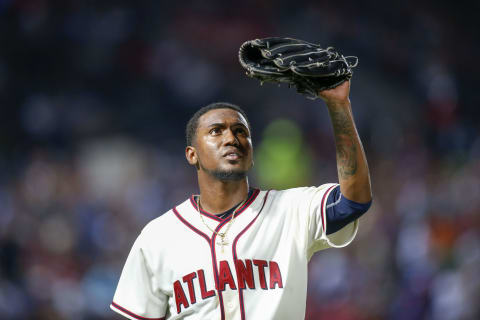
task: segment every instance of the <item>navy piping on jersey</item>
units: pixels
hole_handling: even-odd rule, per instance
[[[221,221],[227,218],[231,215],[232,215],[234,211],[238,206],[240,203],[237,204],[230,209],[220,214],[213,214],[206,211],[201,208],[199,208],[198,203],[198,196],[194,196],[192,195],[190,199],[191,202],[194,207],[203,214],[215,220],[220,221]],[[249,189],[248,196],[247,194],[247,199],[250,199],[253,194],[257,189]]]
[[[172,210],[177,218],[189,228],[196,233],[205,238],[210,246],[214,278],[216,290],[218,294],[220,307],[221,316],[221,320],[225,320],[225,315],[222,292],[219,289],[219,277],[218,272],[216,255],[215,248],[215,243],[216,233],[213,234],[211,238],[188,222],[179,212],[175,206]],[[253,189],[252,193],[246,202],[238,209],[237,217],[249,207],[255,200],[260,192],[261,191],[257,189]],[[219,232],[220,230],[230,219],[221,220],[221,221],[215,229],[216,232]],[[192,204],[196,210],[196,206],[192,203]]]
[[[269,190],[264,197],[262,206],[257,214],[253,220],[235,237],[232,247],[232,251],[235,268],[236,268],[237,260],[238,260],[236,250],[237,243],[239,239],[250,227],[256,220],[262,211],[264,207],[268,197],[270,190]],[[243,290],[245,289],[240,288],[239,284],[237,284],[238,286],[238,290],[239,300],[241,315],[241,320],[245,320],[245,311],[243,295]]]
[[[219,218],[216,215],[209,213],[198,207],[197,200],[196,202],[195,196],[192,195],[190,198],[190,201],[193,207],[202,214],[207,217],[210,218],[219,222],[223,220]]]
[[[327,211],[323,209],[328,194],[329,196],[330,192],[335,186],[330,186],[332,187],[329,187],[322,197],[320,207],[322,223],[322,233],[326,233],[326,215],[325,211]],[[326,204],[325,207],[326,209]]]
[[[143,320],[164,320],[165,318],[166,317],[156,318],[148,318],[137,315],[134,313],[124,308],[112,301],[111,305],[118,310],[136,319]]]
[[[215,286],[217,290],[219,298],[220,309],[221,315],[221,319],[224,320],[225,318],[223,301],[223,297],[218,289],[219,280],[218,279],[218,272],[216,260],[216,255],[215,257],[214,251],[212,247],[212,239],[209,237],[204,233],[198,229],[196,228],[183,218],[175,207],[174,206],[173,211],[177,218],[193,231],[206,239],[210,247],[213,271]],[[214,243],[213,241],[213,245],[214,247]]]
[[[327,235],[336,232],[355,220],[361,217],[365,213],[367,212],[371,205],[372,201],[365,203],[359,203],[348,199],[343,196],[340,190],[340,186],[336,186],[330,193],[327,200],[326,209],[327,228],[326,233]]]

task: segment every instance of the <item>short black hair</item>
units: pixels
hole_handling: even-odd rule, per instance
[[[244,110],[238,106],[231,103],[225,102],[215,102],[203,107],[196,112],[190,119],[187,124],[186,129],[186,140],[187,146],[191,146],[195,138],[198,125],[198,121],[200,117],[206,113],[211,110],[220,109],[224,109],[226,108],[234,110],[238,112],[246,119],[248,127],[251,130],[249,121]]]

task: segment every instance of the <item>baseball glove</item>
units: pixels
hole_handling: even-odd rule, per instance
[[[348,80],[352,77],[352,69],[358,65],[358,58],[351,56],[346,57],[342,55],[332,47],[323,48],[318,45],[301,40],[290,38],[271,37],[248,41],[242,44],[239,51],[239,59],[242,66],[247,70],[246,74],[251,77],[259,79],[261,83],[266,82],[286,83],[290,86],[295,86],[298,92],[312,99],[318,98],[318,91],[334,88]]]

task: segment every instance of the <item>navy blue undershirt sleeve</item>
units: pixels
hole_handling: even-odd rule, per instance
[[[355,202],[345,198],[341,193],[340,186],[336,186],[329,195],[327,200],[326,211],[327,228],[326,233],[331,234],[341,229],[345,226],[357,219],[367,212],[371,205],[372,201],[365,203],[361,203]]]

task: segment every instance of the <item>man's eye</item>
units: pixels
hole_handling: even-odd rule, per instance
[[[221,130],[218,128],[213,128],[210,130],[210,134],[216,135],[217,134],[221,133]]]
[[[239,133],[241,134],[246,135],[248,134],[246,130],[243,128],[239,128],[235,130],[237,132],[235,133]]]

